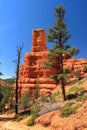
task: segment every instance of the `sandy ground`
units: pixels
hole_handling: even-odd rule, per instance
[[[0,115],[0,130],[49,130],[49,128],[46,128],[39,124],[33,125],[35,126],[29,127],[27,126],[26,123],[28,119],[28,118],[25,119],[19,122],[17,122],[12,119],[14,116],[15,115],[8,115],[2,114],[4,115]]]
[[[13,114],[9,115],[4,114],[0,115],[0,130],[53,130],[49,128],[51,127],[47,127],[47,128],[42,126],[41,124],[37,124],[31,127],[26,126],[26,123],[29,117],[28,118],[23,120],[19,122],[14,121],[13,119],[14,115]],[[87,91],[87,81],[86,79],[83,83],[78,85],[77,83],[77,86],[82,87],[84,87]],[[69,89],[71,86],[66,87]],[[87,130],[87,128],[83,129],[86,130]]]
[[[11,118],[13,118],[13,115],[7,116],[9,115],[3,115],[5,114],[1,115],[0,116],[0,130],[32,130],[28,128],[30,127],[26,126],[23,122],[19,122],[21,123],[15,121]]]

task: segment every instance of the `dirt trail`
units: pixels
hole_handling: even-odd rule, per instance
[[[11,116],[10,114],[10,116],[3,114],[4,115],[0,115],[0,130],[30,130],[29,127],[22,123],[17,122],[13,120],[13,115]]]
[[[25,119],[19,122],[17,122],[12,119],[14,116],[12,115],[8,115],[2,114],[4,115],[0,115],[0,130],[48,130],[50,129],[46,128],[39,124],[37,124],[31,127],[26,126],[26,123],[28,119]]]

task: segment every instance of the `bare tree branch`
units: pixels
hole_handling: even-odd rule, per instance
[[[16,82],[15,95],[15,115],[19,114],[18,113],[18,93],[19,85],[18,87],[19,74],[20,62],[21,58],[24,45],[24,43],[23,41],[21,45],[17,45],[16,49],[17,55],[17,59],[13,60],[13,61],[16,65]]]

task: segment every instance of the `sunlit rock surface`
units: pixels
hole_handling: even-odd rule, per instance
[[[19,83],[19,95],[21,96],[22,93],[26,91],[29,92],[33,93],[35,91],[35,87],[38,81],[39,85],[39,89],[40,87],[39,94],[41,95],[45,93],[46,94],[48,94],[53,91],[57,88],[56,82],[52,79],[49,78],[50,75],[57,72],[57,70],[55,69],[48,69],[44,68],[44,61],[48,60],[47,59],[48,52],[49,52],[46,46],[46,33],[44,29],[34,29],[32,33],[32,52],[29,52],[25,54],[24,58],[24,62],[21,66],[20,68]],[[87,65],[87,60],[85,59],[76,59],[72,57],[68,60],[65,60],[64,63],[64,68],[69,68],[69,75],[72,73],[80,70],[81,77],[84,77],[86,72],[85,71],[83,67],[86,63]],[[68,80],[70,82],[75,79],[77,77],[72,75],[72,77],[69,76]]]

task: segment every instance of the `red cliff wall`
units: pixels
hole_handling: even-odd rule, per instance
[[[37,79],[39,80],[40,94],[43,93],[47,93],[51,91],[56,88],[56,85],[54,80],[49,79],[49,77],[53,72],[54,74],[56,70],[55,69],[51,69],[51,72],[50,69],[46,69],[43,67],[44,63],[44,61],[48,60],[47,59],[47,56],[48,50],[46,46],[46,35],[45,30],[41,29],[35,29],[37,30],[33,30],[32,37],[32,52],[30,52],[26,53],[24,57],[24,62],[22,66],[21,64],[20,70],[19,87],[19,91],[20,95],[25,91],[29,92],[30,91],[34,91],[37,81]]]
[[[56,70],[54,69],[45,69],[43,66],[45,60],[46,62],[47,58],[48,50],[46,46],[46,34],[44,29],[35,29],[37,30],[33,30],[32,37],[32,52],[29,52],[25,54],[24,59],[24,63],[21,65],[20,70],[19,87],[19,93],[21,97],[21,94],[25,91],[29,92],[32,91],[32,93],[35,89],[36,83],[37,83],[37,79],[39,80],[40,94],[44,93],[48,93],[53,91],[57,86],[56,87],[56,82],[54,80],[50,79],[49,78],[50,75],[56,72]],[[72,58],[70,59],[65,61],[64,64],[64,68],[68,68],[70,69],[70,73],[73,73],[71,72],[76,71],[80,69],[81,70],[81,74],[83,77],[85,73],[83,69],[83,64],[87,64],[87,60],[81,59],[78,60],[74,58]],[[72,78],[73,80],[73,77]]]

